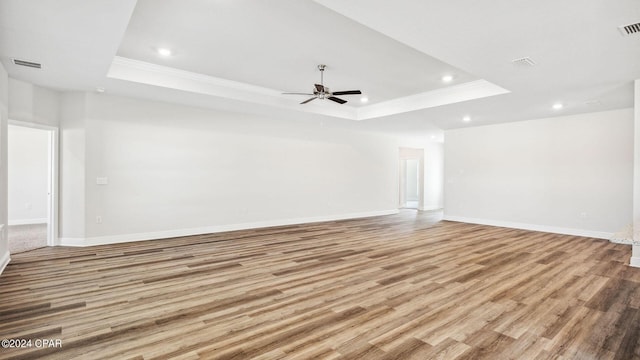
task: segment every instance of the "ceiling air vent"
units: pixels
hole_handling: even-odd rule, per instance
[[[520,58],[512,60],[512,63],[515,65],[525,67],[531,67],[536,65],[535,61],[528,57],[522,57],[524,58]]]
[[[618,28],[622,35],[626,36],[638,33],[640,33],[640,23],[636,23],[634,24],[619,26]]]
[[[16,65],[23,66],[40,69],[42,68],[42,65],[39,63],[23,60],[12,58],[13,63]]]

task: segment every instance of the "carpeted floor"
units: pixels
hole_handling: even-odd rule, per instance
[[[610,240],[611,242],[623,244],[633,244],[634,238],[634,224],[628,224],[625,228],[614,234]],[[640,229],[640,224],[635,224],[636,229]],[[640,238],[638,235],[640,234],[635,234],[636,237]]]
[[[47,223],[42,224],[18,225],[10,225],[8,228],[8,239],[9,251],[13,254],[41,248],[47,246]]]

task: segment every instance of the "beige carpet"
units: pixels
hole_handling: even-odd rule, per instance
[[[640,222],[636,222],[635,224],[628,224],[625,228],[614,234],[610,241],[615,243],[626,244],[631,244],[640,245],[636,239],[640,239]]]
[[[21,225],[10,225],[8,228],[8,239],[9,251],[13,254],[41,248],[47,246],[47,223],[43,224]]]

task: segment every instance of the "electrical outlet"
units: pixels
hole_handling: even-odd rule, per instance
[[[102,222],[102,217],[100,216],[96,216],[96,222],[97,224],[101,224]]]
[[[97,177],[96,180],[96,184],[99,185],[108,185],[108,178],[106,177]]]

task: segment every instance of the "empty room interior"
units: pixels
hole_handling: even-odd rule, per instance
[[[399,1],[361,0],[1,0],[0,11],[0,359],[640,359],[640,4],[637,0]]]

